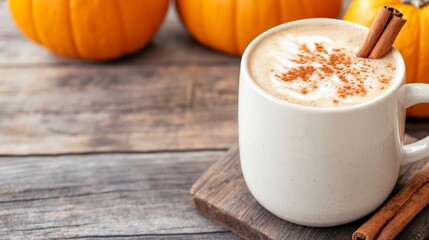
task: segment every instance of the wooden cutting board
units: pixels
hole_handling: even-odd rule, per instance
[[[369,216],[349,224],[335,227],[321,228],[316,228],[300,226],[281,219],[271,214],[260,205],[256,201],[250,193],[246,185],[242,176],[239,159],[239,151],[238,144],[234,144],[229,150],[226,155],[213,164],[196,182],[191,189],[191,202],[193,207],[209,218],[242,237],[248,239],[351,239],[352,234],[364,221],[368,220]],[[397,239],[409,239],[420,240],[429,239],[429,207],[426,207],[401,233]],[[424,160],[405,168],[401,170],[401,176],[393,193],[398,191],[404,183],[413,173],[424,165],[429,160]],[[412,137],[407,137],[407,141],[413,141]]]

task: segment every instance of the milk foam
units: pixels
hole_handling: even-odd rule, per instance
[[[388,89],[394,78],[396,71],[396,63],[391,52],[384,58],[375,60],[358,58],[355,54],[365,36],[366,32],[356,29],[325,24],[314,25],[308,26],[296,26],[275,33],[262,40],[254,49],[249,58],[249,69],[254,80],[260,87],[273,96],[296,104],[321,107],[337,107],[353,105],[368,101],[378,96]],[[311,73],[304,78],[298,77],[306,72]],[[341,59],[336,60],[340,55]]]

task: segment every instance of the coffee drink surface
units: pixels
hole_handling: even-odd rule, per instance
[[[319,24],[314,25],[296,26],[281,30],[263,38],[255,47],[249,57],[248,67],[253,80],[266,92],[282,100],[301,105],[320,107],[340,107],[354,105],[369,101],[379,96],[391,86],[396,74],[396,63],[391,52],[382,59],[372,59],[360,58],[356,56],[358,48],[365,37],[366,31],[339,26]]]

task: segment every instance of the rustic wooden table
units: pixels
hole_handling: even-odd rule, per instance
[[[6,1],[0,0],[0,239],[92,238],[127,239],[153,238],[172,239],[237,239],[238,237],[202,216],[192,209],[188,201],[190,188],[197,178],[237,140],[237,97],[239,58],[225,55],[205,48],[194,41],[182,26],[172,10],[151,44],[145,49],[131,56],[109,63],[90,63],[58,57],[25,39],[11,21]],[[417,138],[429,134],[429,120],[414,120],[407,125],[407,132]]]

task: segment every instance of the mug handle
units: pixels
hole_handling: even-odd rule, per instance
[[[411,144],[404,145],[403,151],[404,155],[401,161],[401,166],[403,166],[423,159],[429,157],[429,135],[427,137],[416,142]],[[425,103],[429,102],[429,84],[407,84],[402,87],[405,92],[405,100],[404,104],[406,108],[419,103]]]

